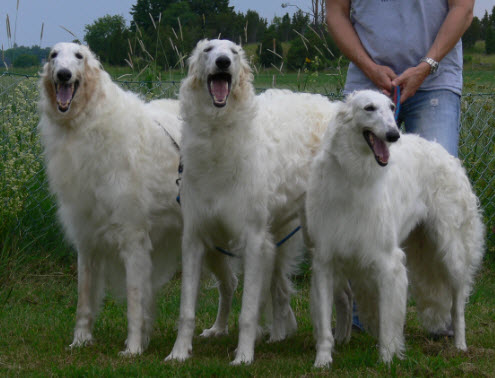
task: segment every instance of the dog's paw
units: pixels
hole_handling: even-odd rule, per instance
[[[327,352],[318,352],[314,363],[314,367],[317,368],[327,368],[331,367],[332,361],[331,353]]]
[[[236,366],[244,364],[247,365],[251,364],[253,361],[254,357],[252,353],[238,353],[237,352],[236,357],[230,364],[231,365]]]
[[[174,347],[171,353],[165,358],[164,362],[173,361],[183,362],[192,356],[192,345],[188,348],[181,348],[174,346]]]
[[[271,328],[270,333],[270,337],[267,343],[272,343],[281,341],[289,337],[294,334],[297,330],[297,323],[295,317],[292,312],[284,319],[279,322],[274,322]]]
[[[200,337],[208,338],[211,337],[217,337],[221,336],[228,335],[228,329],[227,327],[223,328],[218,328],[214,326],[210,328],[203,330],[203,331],[200,335]]]
[[[70,349],[78,348],[91,345],[95,342],[90,332],[77,332],[76,330],[73,341],[69,346]]]
[[[455,343],[455,347],[460,350],[465,352],[468,349],[465,341],[463,340],[458,342],[457,340]]]
[[[143,348],[142,347],[136,348],[130,348],[128,347],[124,350],[119,352],[119,356],[124,357],[132,357],[137,356],[142,354],[143,350]]]

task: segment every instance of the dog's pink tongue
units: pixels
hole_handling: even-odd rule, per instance
[[[211,85],[211,91],[216,101],[220,102],[224,102],[229,94],[228,81],[224,80],[216,79],[217,80],[212,80]]]
[[[375,137],[374,142],[373,149],[375,154],[382,163],[388,163],[389,157],[390,155],[389,150],[386,144],[380,139]]]
[[[72,97],[73,89],[72,85],[64,84],[63,84],[59,86],[57,96],[57,101],[61,104],[67,104],[71,101]]]

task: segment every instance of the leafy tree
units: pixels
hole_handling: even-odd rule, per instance
[[[254,43],[259,41],[262,39],[267,28],[268,23],[266,19],[261,18],[257,12],[252,10],[248,10],[245,16],[243,23],[243,28],[247,24],[247,39],[246,43]]]
[[[136,25],[145,31],[153,27],[153,22],[151,19],[152,17],[156,24],[158,21],[161,13],[170,6],[175,3],[184,2],[179,0],[137,0],[136,4],[132,6],[130,14],[132,15],[131,27],[131,31],[136,31]]]
[[[335,43],[329,35],[328,33],[322,37],[312,31],[308,31],[304,36],[304,38],[300,36],[291,42],[290,48],[287,54],[287,65],[289,69],[318,68],[318,69],[328,67],[331,63],[331,61],[337,58],[341,55]],[[318,67],[315,67],[314,62],[318,62]]]
[[[39,66],[40,62],[37,56],[28,54],[21,54],[14,59],[14,67],[21,68],[32,67]]]
[[[102,62],[108,63],[114,65],[123,65],[127,54],[127,46],[128,30],[123,16],[117,15],[106,15],[96,20],[93,24],[85,26],[85,34],[84,39],[95,54],[97,54]]]
[[[476,42],[476,41],[481,39],[481,21],[475,16],[473,19],[471,24],[462,37],[462,39],[463,47],[468,48],[473,47]]]
[[[308,25],[310,24],[310,20],[308,15],[304,13],[300,10],[299,10],[293,14],[291,25],[291,32],[289,38],[291,40],[298,38],[300,38],[298,34],[296,32],[301,33],[299,34],[304,35],[308,29]]]
[[[27,47],[23,46],[19,46],[16,44],[14,48],[6,49],[0,56],[0,67],[4,67],[5,65],[10,66],[14,63],[14,67],[18,67],[16,60],[22,55],[26,55],[33,56],[37,59],[35,64],[33,58],[33,64],[30,66],[37,66],[45,60],[49,53],[50,48],[43,48],[43,49],[38,46]],[[20,64],[25,64],[21,62]]]
[[[277,36],[279,40],[283,42],[287,42],[291,33],[292,26],[291,22],[291,18],[287,12],[282,18],[278,17],[275,17],[272,22],[272,25],[276,26],[275,27]]]
[[[262,41],[259,49],[257,49],[257,53],[259,60],[262,66],[266,67],[270,67],[272,64],[277,67],[281,65],[283,58],[281,58],[283,52],[282,45],[280,41],[276,39],[275,27],[272,24],[269,28]]]
[[[485,40],[486,38],[486,34],[490,26],[490,18],[488,12],[485,10],[484,16],[482,18],[480,22],[481,24],[481,39]]]
[[[495,28],[493,27],[489,27],[486,32],[485,47],[486,54],[495,54]]]

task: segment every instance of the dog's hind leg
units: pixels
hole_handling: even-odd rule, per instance
[[[182,247],[182,278],[181,293],[180,314],[178,335],[171,353],[165,359],[165,361],[176,360],[183,361],[190,357],[192,350],[192,341],[195,324],[195,316],[197,297],[199,289],[201,274],[202,263],[205,252],[205,248],[201,240],[190,232],[189,233],[185,226]]]
[[[293,334],[297,329],[297,324],[295,316],[290,304],[291,296],[294,291],[290,277],[295,268],[302,250],[301,240],[301,232],[294,235],[284,243],[276,248],[276,254],[273,274],[270,288],[272,303],[272,321],[269,342],[275,342],[283,340]],[[277,241],[281,237],[280,235],[284,236],[294,229],[298,222],[289,222],[288,227],[284,227],[283,232],[277,234]]]
[[[297,324],[295,316],[290,304],[292,289],[290,280],[286,273],[275,267],[270,290],[271,292],[273,316],[269,342],[276,342],[284,339],[294,333],[297,329]]]
[[[452,320],[454,331],[454,339],[456,348],[457,348],[463,351],[467,351],[467,347],[465,337],[465,319],[464,315],[466,299],[466,295],[464,285],[456,285],[452,290],[453,297],[452,310]]]
[[[314,364],[315,367],[329,367],[332,362],[331,352],[334,346],[334,340],[331,328],[331,320],[332,316],[334,276],[331,268],[328,263],[321,262],[314,256],[312,264],[311,289],[311,312],[314,330],[313,332],[316,340],[316,358]]]
[[[335,339],[337,343],[348,343],[350,340],[352,328],[352,316],[353,294],[348,280],[346,278],[345,282],[338,286],[342,287],[335,292],[334,292],[336,316],[336,322]]]
[[[217,315],[215,322],[211,328],[203,330],[200,336],[205,337],[219,336],[228,334],[228,319],[230,312],[234,292],[237,286],[238,281],[235,275],[232,271],[231,267],[227,259],[230,258],[221,254],[217,251],[209,251],[206,255],[206,264],[218,280],[219,304]]]
[[[126,349],[119,354],[127,356],[141,354],[147,347],[149,340],[148,328],[147,324],[151,321],[152,316],[153,298],[153,290],[151,280],[152,271],[151,252],[152,245],[148,235],[143,232],[140,234],[135,234],[135,239],[128,242],[121,252],[125,266],[126,274],[127,307],[128,329],[128,336],[126,342]]]
[[[70,345],[70,348],[79,347],[93,343],[92,331],[94,323],[100,307],[104,292],[103,265],[101,261],[97,258],[98,254],[97,252],[84,247],[78,247],[78,300],[76,314],[76,323],[73,341]]]
[[[262,297],[268,288],[271,278],[274,260],[274,245],[265,232],[256,233],[252,232],[247,238],[247,242],[244,257],[244,282],[241,313],[239,319],[239,340],[235,358],[231,365],[249,364],[253,361],[254,355],[254,346],[256,339],[258,327],[258,322]]]
[[[438,251],[438,243],[435,242],[436,238],[432,238],[432,234],[427,232],[425,226],[419,226],[409,235],[403,247],[407,253],[407,260],[408,274],[411,285],[411,294],[415,301],[419,319],[424,328],[429,331],[431,335],[438,336],[448,335],[451,322],[452,296],[452,290],[448,278],[449,274],[446,270],[445,262]]]
[[[376,273],[379,295],[378,312],[379,310],[379,349],[381,359],[386,363],[390,363],[395,354],[401,359],[404,347],[404,339],[403,330],[405,321],[407,300],[407,287],[408,283],[406,269],[404,264],[405,256],[402,250],[396,248],[388,254],[380,256],[380,261],[376,261]]]

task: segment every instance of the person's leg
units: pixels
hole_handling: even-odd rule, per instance
[[[458,153],[459,132],[460,124],[460,96],[448,90],[433,90],[431,91],[419,91],[412,97],[408,99],[401,105],[400,116],[400,120],[404,121],[406,133],[411,133],[418,134],[428,140],[435,141],[442,145],[451,155],[457,157]]]

